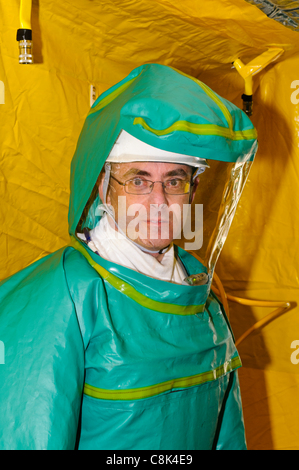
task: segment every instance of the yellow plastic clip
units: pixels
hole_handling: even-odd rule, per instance
[[[244,105],[243,109],[249,116],[252,115],[252,106],[253,84],[253,76],[260,72],[262,70],[268,65],[278,59],[283,53],[284,49],[276,47],[270,47],[268,50],[254,59],[246,65],[239,58],[234,61],[233,64],[236,69],[244,80],[245,82],[245,94],[241,96],[243,99]]]

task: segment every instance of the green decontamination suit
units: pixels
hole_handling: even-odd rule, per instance
[[[197,286],[180,285],[155,279],[101,258],[76,237],[77,227],[100,172],[122,128],[143,142],[167,151],[213,160],[242,164],[253,160],[257,148],[256,131],[247,116],[235,106],[219,96],[202,83],[170,67],[150,63],[136,69],[122,81],[101,95],[92,108],[86,120],[72,164],[69,219],[70,245],[36,262],[0,284],[0,340],[5,344],[5,364],[0,365],[0,449],[123,449],[176,450],[209,449],[246,449],[242,409],[237,371],[241,363],[223,307],[211,291],[211,276],[208,284]],[[177,254],[189,275],[206,271],[205,267],[190,254],[177,246]],[[84,225],[91,228],[99,219],[94,210],[101,201],[97,198],[90,206]]]

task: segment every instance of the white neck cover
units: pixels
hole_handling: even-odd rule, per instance
[[[180,284],[186,284],[184,281],[187,275],[180,261],[176,259],[173,244],[171,244],[165,253],[161,262],[149,254],[143,252],[133,243],[128,238],[117,232],[110,226],[107,213],[105,214],[98,225],[94,229],[90,231],[90,236],[92,241],[88,243],[89,248],[98,253],[107,260],[160,280],[172,282]],[[84,234],[77,234],[78,238],[85,239]]]

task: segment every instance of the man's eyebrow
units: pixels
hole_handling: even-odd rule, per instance
[[[165,177],[178,176],[186,176],[184,177],[188,176],[187,172],[185,170],[181,169],[178,168],[178,169],[173,170],[164,174]]]
[[[123,176],[123,178],[124,178],[137,175],[141,176],[145,176],[149,177],[152,175],[149,172],[135,168],[132,168],[126,172]]]
[[[135,168],[132,168],[122,176],[125,178],[132,176],[136,176],[137,175],[142,176],[151,177],[151,173],[150,173],[146,171]],[[187,172],[184,170],[179,168],[174,170],[173,170],[164,174],[163,176],[166,177],[181,176],[185,177],[188,176]]]

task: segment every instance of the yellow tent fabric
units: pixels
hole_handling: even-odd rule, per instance
[[[239,348],[243,365],[240,376],[248,449],[299,449],[298,406],[299,364],[291,362],[292,343],[299,338],[299,278],[298,269],[299,237],[297,233],[299,225],[299,46],[297,33],[270,19],[256,7],[243,0],[211,0],[207,2],[169,0],[113,0],[33,1],[32,23],[35,65],[19,65],[16,32],[19,27],[19,0],[0,3],[1,32],[0,81],[0,117],[1,139],[0,174],[0,256],[1,260],[0,279],[6,278],[39,258],[64,246],[69,240],[67,223],[70,164],[81,128],[90,107],[90,87],[94,85],[96,96],[123,78],[135,67],[145,63],[154,62],[173,66],[200,79],[221,95],[242,107],[243,80],[231,65],[239,56],[245,64],[274,45],[285,49],[284,55],[254,78],[254,114],[251,119],[258,130],[260,147],[223,252],[216,268],[227,292],[241,297],[264,300],[283,300],[291,302],[291,310],[246,338]],[[230,303],[230,320],[237,339],[269,310]]]

